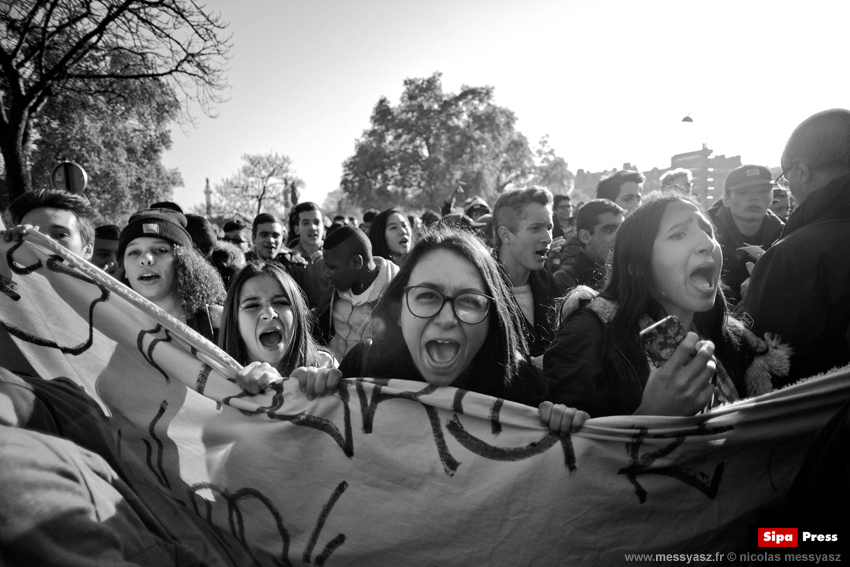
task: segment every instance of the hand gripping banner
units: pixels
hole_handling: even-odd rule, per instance
[[[334,396],[308,401],[291,379],[255,397],[244,393],[229,379],[237,365],[227,355],[114,280],[36,232],[20,243],[0,243],[0,322],[42,378],[69,377],[83,387],[108,413],[116,451],[137,492],[166,529],[210,565],[308,565],[421,566],[613,564],[622,562],[624,552],[714,553],[746,548],[747,528],[758,508],[781,502],[801,463],[812,435],[850,396],[846,369],[688,419],[626,416],[593,419],[572,436],[558,437],[540,426],[536,409],[452,388],[436,388],[418,381],[348,379]]]

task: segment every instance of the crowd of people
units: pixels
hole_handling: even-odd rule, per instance
[[[459,190],[450,192],[441,210],[412,216],[397,208],[327,218],[316,203],[297,203],[287,220],[262,212],[249,223],[236,218],[217,228],[203,217],[185,214],[174,203],[157,203],[132,215],[123,228],[113,225],[93,227],[86,197],[45,190],[25,194],[10,205],[13,226],[3,232],[5,241],[20,240],[35,227],[218,345],[244,366],[237,383],[251,394],[262,391],[272,382],[292,376],[309,399],[334,393],[343,377],[399,378],[456,387],[539,408],[540,423],[559,435],[578,429],[589,418],[613,415],[690,416],[730,402],[766,393],[850,362],[850,111],[835,109],[812,115],[794,130],[781,157],[782,174],[775,180],[765,165],[743,165],[728,174],[721,199],[709,209],[692,194],[690,171],[676,169],[665,174],[662,191],[643,195],[644,176],[636,171],[619,171],[598,183],[596,198],[573,208],[570,198],[536,186],[506,190],[493,204],[472,196],[454,213]],[[3,381],[18,381],[36,398],[55,386],[38,377],[1,327]],[[70,420],[97,409],[78,387],[60,381],[59,386],[83,408],[58,414]],[[48,434],[31,414],[16,420],[17,425]],[[643,331],[662,321],[667,334],[648,342]],[[96,451],[104,450],[81,432],[69,440]]]

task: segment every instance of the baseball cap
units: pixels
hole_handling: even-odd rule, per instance
[[[771,173],[767,167],[756,165],[743,165],[736,168],[729,173],[725,182],[725,191],[727,192],[752,186],[759,185],[770,185],[773,181]]]

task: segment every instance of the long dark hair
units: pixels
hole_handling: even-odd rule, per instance
[[[386,230],[389,218],[392,214],[396,213],[406,219],[405,215],[399,210],[394,208],[390,208],[379,213],[372,221],[368,235],[372,245],[372,251],[374,256],[379,256],[385,259],[395,261],[390,250],[386,240]],[[413,235],[411,230],[410,238],[412,239]]]
[[[244,284],[252,278],[267,274],[271,276],[279,283],[290,302],[294,317],[294,324],[292,344],[288,353],[276,368],[284,377],[300,366],[316,366],[320,364],[317,346],[311,334],[309,312],[306,302],[301,290],[284,268],[274,262],[261,262],[253,261],[240,270],[231,280],[224,305],[219,338],[219,346],[239,363],[244,365],[254,361],[248,360],[248,353],[238,329],[239,295]]]
[[[414,269],[427,254],[437,250],[448,250],[466,259],[476,267],[485,283],[485,292],[494,299],[488,319],[488,333],[484,343],[463,375],[463,382],[454,385],[476,392],[517,401],[533,400],[541,396],[546,387],[527,358],[527,346],[523,335],[518,312],[497,263],[480,239],[467,231],[446,226],[436,226],[422,230],[422,235],[404,261],[399,272],[386,289],[372,316],[376,333],[373,344],[365,361],[364,375],[381,378],[422,379],[407,348],[399,322],[404,292]]]
[[[651,270],[652,250],[659,231],[662,218],[669,205],[675,202],[692,203],[702,210],[701,204],[691,196],[668,190],[651,194],[619,227],[612,249],[605,287],[599,295],[616,303],[618,307],[616,314],[607,329],[608,338],[631,360],[644,360],[645,356],[639,341],[639,320],[646,314],[656,321],[666,316],[665,310],[650,294],[654,286]],[[724,293],[720,285],[713,307],[708,311],[694,314],[693,322],[700,335],[712,341],[716,348],[716,354],[734,379],[738,374],[735,340],[726,327],[728,308]]]

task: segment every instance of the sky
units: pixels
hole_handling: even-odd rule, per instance
[[[212,0],[206,5],[229,23],[233,46],[227,66],[227,100],[215,107],[215,118],[195,110],[196,124],[172,127],[173,148],[164,155],[163,164],[180,170],[185,186],[175,190],[174,199],[185,208],[204,201],[205,178],[214,186],[240,169],[243,154],[279,153],[290,157],[296,174],[306,183],[300,199],[322,202],[329,191],[338,189],[344,160],[354,154],[355,142],[369,126],[370,113],[382,95],[397,105],[406,79],[441,72],[444,92],[457,92],[462,85],[495,87],[495,102],[517,114],[516,126],[534,146],[543,135],[574,172],[609,170],[630,163],[642,170],[670,167],[671,155],[700,149],[705,142],[718,155],[741,155],[743,162],[777,167],[783,146],[794,127],[812,113],[829,108],[850,106],[850,75],[847,71],[846,21],[850,21],[850,1],[714,1],[527,0],[523,2],[496,0]],[[694,123],[680,121],[689,113]]]

